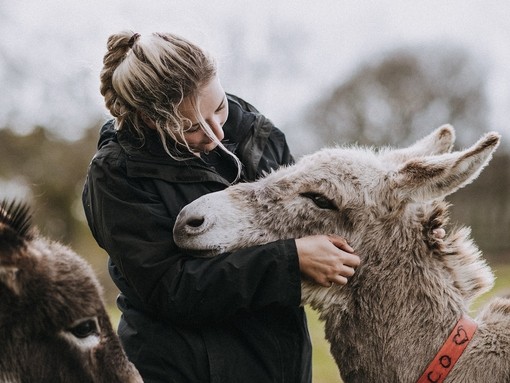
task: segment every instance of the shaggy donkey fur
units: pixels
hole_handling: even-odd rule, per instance
[[[239,184],[222,191],[201,197],[182,210],[174,228],[174,239],[179,246],[208,255],[285,238],[295,238],[307,235],[335,233],[346,238],[361,258],[361,264],[347,285],[324,288],[304,280],[302,284],[302,301],[319,311],[334,358],[345,382],[380,383],[415,382],[438,351],[457,321],[468,308],[473,299],[492,288],[494,276],[470,237],[468,228],[453,229],[444,239],[435,235],[433,230],[446,227],[448,205],[442,199],[474,180],[489,161],[500,140],[498,133],[489,133],[467,150],[450,153],[454,139],[453,127],[445,125],[407,149],[331,148],[303,157],[296,165],[278,170],[254,183]],[[510,299],[497,298],[475,319],[480,327],[445,382],[459,383],[510,382]]]
[[[0,204],[0,382],[13,383],[46,382],[61,383],[142,383],[142,379],[134,367],[128,360],[112,327],[103,304],[100,286],[90,266],[69,248],[41,237],[31,228],[29,212],[25,205],[5,202]]]

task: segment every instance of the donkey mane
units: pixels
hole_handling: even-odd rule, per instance
[[[0,381],[11,383],[33,382],[78,383],[142,383],[141,376],[128,360],[112,327],[102,299],[102,289],[90,265],[65,245],[43,238],[31,223],[31,214],[28,205],[21,202],[4,200],[0,204]]]
[[[3,200],[0,204],[0,225],[3,229],[12,233],[12,238],[6,238],[1,244],[8,243],[9,239],[28,240],[32,239],[32,232],[30,208],[26,203],[19,203],[15,200],[9,203],[7,200]]]

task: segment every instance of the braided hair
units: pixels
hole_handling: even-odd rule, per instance
[[[223,150],[232,156],[238,165],[238,177],[240,173],[241,164],[235,155],[227,150],[200,116],[197,106],[197,99],[200,88],[205,85],[216,76],[217,70],[215,60],[198,46],[177,35],[166,33],[155,33],[143,38],[137,33],[126,31],[109,36],[107,44],[107,50],[103,60],[103,68],[100,74],[100,91],[103,96],[107,108],[116,120],[116,129],[123,130],[128,121],[140,138],[144,138],[144,118],[149,117],[160,137],[165,149],[170,156],[177,158],[168,147],[168,142],[182,143],[186,146],[188,154],[192,152],[185,139],[184,133],[193,123],[179,112],[179,108],[184,98],[189,98],[204,132]]]

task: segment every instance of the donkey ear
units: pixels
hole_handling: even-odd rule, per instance
[[[19,295],[21,285],[18,276],[18,268],[14,267],[8,267],[0,266],[0,284],[2,284],[12,291],[15,295]]]
[[[446,124],[438,128],[431,133],[407,148],[398,149],[389,151],[383,155],[386,160],[399,164],[413,158],[447,153],[452,150],[455,139],[455,129],[450,125]]]
[[[463,151],[412,159],[402,165],[393,178],[393,186],[402,192],[404,196],[415,201],[428,201],[433,199],[442,198],[465,186],[477,178],[480,173],[490,160],[500,141],[500,134],[491,131],[470,148]]]

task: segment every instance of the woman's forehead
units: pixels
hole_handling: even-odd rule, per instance
[[[225,92],[217,75],[215,76],[198,91],[197,98],[197,104],[196,106],[203,116],[207,116],[211,114],[214,114],[221,105],[225,96]],[[183,100],[178,110],[186,117],[191,119],[196,116],[192,101],[190,97],[183,98]]]

